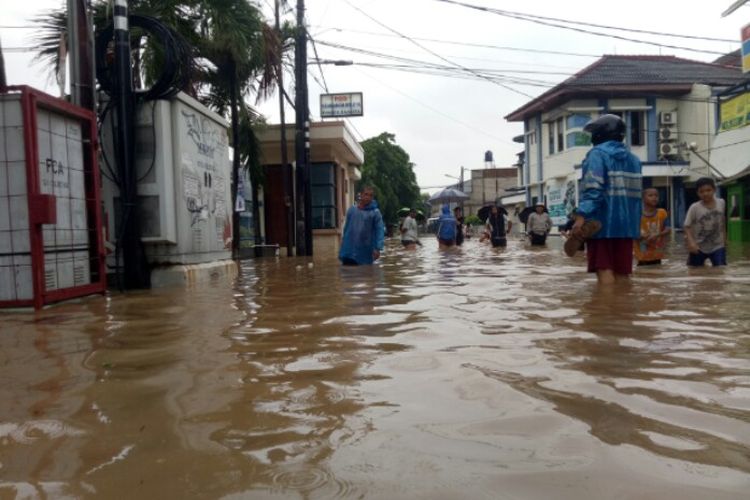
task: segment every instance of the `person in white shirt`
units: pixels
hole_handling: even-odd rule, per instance
[[[401,226],[401,241],[403,246],[408,250],[414,250],[419,243],[418,228],[416,218],[416,210],[412,208],[407,216],[404,220]]]
[[[527,223],[527,232],[532,245],[545,245],[547,236],[552,226],[552,222],[549,216],[545,211],[545,206],[541,203],[537,203],[535,207],[535,212],[530,214]]]

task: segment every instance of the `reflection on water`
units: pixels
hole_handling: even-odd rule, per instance
[[[217,282],[186,290],[158,290],[64,304],[36,314],[4,313],[0,316],[0,498],[607,498],[744,498],[750,483],[750,257],[746,249],[733,248],[729,269],[686,270],[680,248],[662,268],[638,269],[632,283],[601,291],[583,269],[583,261],[564,258],[555,240],[541,250],[513,241],[506,250],[495,250],[469,240],[463,249],[440,253],[432,241],[414,253],[393,245],[379,266],[342,269],[335,261],[270,259],[246,262],[236,283]]]

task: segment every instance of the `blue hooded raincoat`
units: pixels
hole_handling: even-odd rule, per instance
[[[456,236],[456,227],[457,223],[455,218],[451,213],[449,205],[446,204],[442,206],[442,212],[439,218],[438,225],[438,238],[445,240],[455,240]]]
[[[373,264],[373,250],[382,251],[384,244],[384,223],[377,203],[374,199],[370,204],[361,209],[356,205],[348,208],[339,256],[340,260],[350,259],[361,265]]]
[[[594,146],[588,153],[583,163],[580,199],[577,215],[583,216],[586,220],[593,219],[600,221],[603,227],[592,237],[596,239],[627,238],[637,239],[640,235],[640,223],[642,203],[642,172],[640,160],[630,152],[622,142],[612,140]]]

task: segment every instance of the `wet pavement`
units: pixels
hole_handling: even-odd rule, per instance
[[[554,238],[547,249],[532,249],[515,240],[502,252],[469,240],[461,250],[441,253],[430,238],[421,250],[406,253],[393,242],[379,266],[342,269],[335,261],[267,259],[246,262],[236,283],[214,282],[190,288],[98,297],[52,307],[37,314],[0,312],[0,498],[225,498],[582,499],[747,498],[750,472],[750,248],[731,248],[729,269],[686,270],[680,245],[662,268],[638,269],[632,283],[603,291],[583,269],[583,259],[566,259]]]

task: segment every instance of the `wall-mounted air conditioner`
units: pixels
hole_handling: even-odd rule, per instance
[[[673,111],[668,112],[660,112],[660,125],[677,125],[677,112]]]

